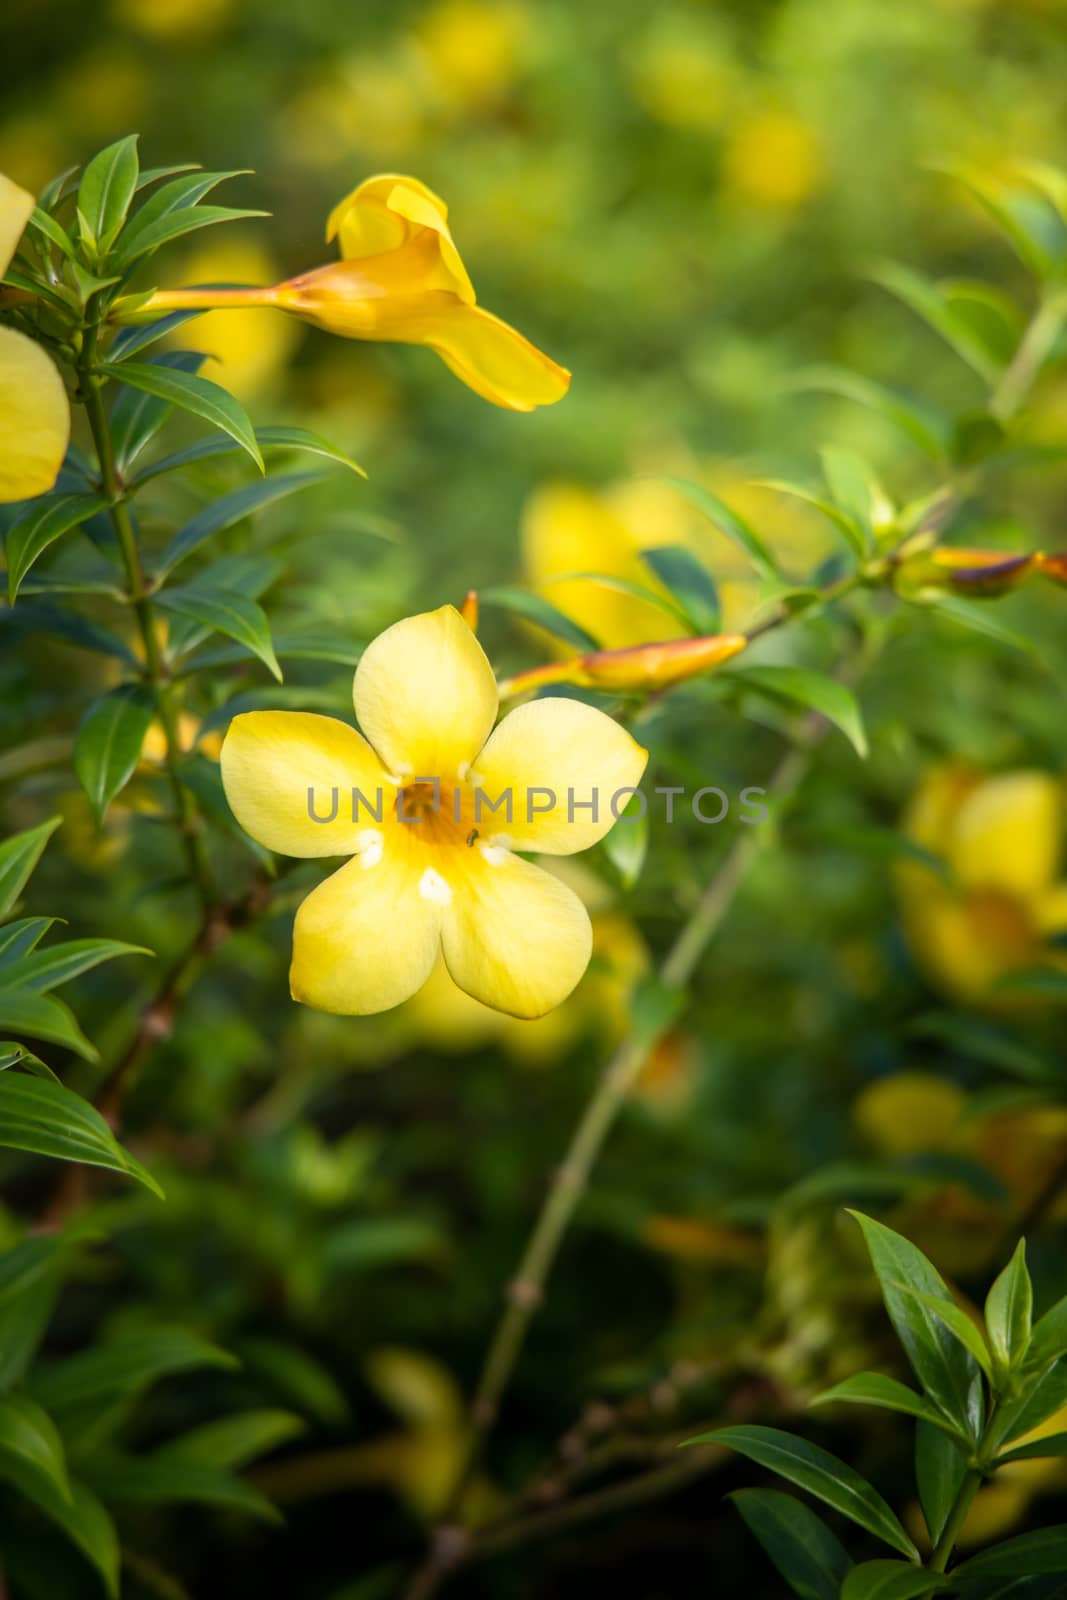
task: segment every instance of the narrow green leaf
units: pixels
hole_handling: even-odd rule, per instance
[[[1067,1404],[1067,1361],[1057,1361],[1042,1372],[1033,1362],[1033,1349],[1031,1345],[1030,1361],[1023,1377],[1023,1394],[1011,1405],[1002,1405],[998,1418],[997,1439],[1001,1444],[1025,1436]]]
[[[278,1339],[255,1336],[241,1341],[236,1350],[244,1369],[261,1379],[302,1413],[320,1420],[333,1427],[342,1424],[350,1413],[345,1392],[330,1372],[315,1358],[299,1347]]]
[[[915,1451],[916,1482],[921,1506],[931,1541],[935,1545],[942,1533],[967,1471],[967,1457],[953,1438],[921,1419],[916,1428]]]
[[[993,386],[999,378],[1002,364],[990,350],[988,344],[976,331],[975,326],[950,304],[942,288],[926,279],[920,274],[895,263],[889,263],[872,274],[875,281],[901,301],[932,328],[987,385]]]
[[[789,481],[780,479],[759,480],[760,486],[800,501],[816,510],[830,522],[843,537],[851,552],[862,558],[867,552],[867,540],[862,528],[853,517],[834,501]]]
[[[877,1560],[856,1565],[845,1579],[840,1592],[840,1600],[912,1600],[945,1587],[948,1582],[943,1575],[917,1567],[913,1564],[887,1560]]]
[[[541,596],[524,589],[510,586],[496,586],[479,592],[479,605],[501,608],[532,622],[569,644],[582,653],[596,652],[602,648],[596,638]]]
[[[1046,278],[1055,274],[1062,263],[1067,245],[1067,231],[1052,198],[1044,192],[1035,194],[992,179],[978,167],[965,162],[937,162],[936,168],[965,188],[1000,228],[1026,267],[1038,277]]]
[[[966,1440],[943,1413],[923,1396],[893,1378],[874,1372],[861,1372],[822,1392],[809,1402],[813,1406],[842,1402],[868,1404],[922,1418],[961,1439]]]
[[[750,1489],[735,1492],[730,1497],[772,1563],[800,1600],[839,1600],[841,1585],[853,1565],[837,1537],[804,1503],[778,1491]]]
[[[153,955],[148,948],[100,937],[69,941],[25,954],[16,961],[0,969],[0,982],[39,993],[44,993],[107,961],[126,955]]]
[[[159,591],[155,598],[158,606],[208,629],[220,632],[235,640],[264,662],[277,680],[282,681],[282,674],[272,645],[268,618],[260,605],[245,594],[236,590],[213,585],[209,577],[184,585]]]
[[[860,404],[882,416],[910,438],[927,455],[940,463],[947,459],[951,437],[949,420],[931,407],[904,396],[857,373],[831,366],[817,366],[800,373],[790,386],[796,389],[831,394]]]
[[[632,888],[640,876],[647,854],[650,832],[647,802],[643,804],[641,794],[631,796],[619,819],[604,838],[602,847],[606,856],[618,873],[625,889]]]
[[[1027,1365],[1035,1370],[1041,1370],[1067,1353],[1067,1296],[1063,1296],[1033,1326],[1027,1360]]]
[[[688,632],[690,625],[684,612],[668,594],[644,584],[611,574],[592,570],[578,570],[553,576],[545,586],[581,580],[633,597],[662,612]]]
[[[323,481],[323,473],[308,472],[258,480],[230,492],[202,510],[174,535],[164,549],[158,567],[160,575],[166,576],[181,561],[207,540],[249,515],[309,486]]]
[[[979,1425],[976,1407],[980,1398],[978,1367],[971,1352],[963,1346],[934,1305],[957,1310],[948,1289],[927,1258],[907,1239],[862,1213],[850,1212],[861,1227],[893,1326],[928,1397],[970,1437]]]
[[[162,1378],[202,1367],[234,1368],[234,1359],[214,1344],[183,1328],[159,1327],[145,1331],[123,1333],[34,1373],[31,1386],[35,1398],[64,1423],[67,1414],[89,1407],[99,1411],[137,1396]]]
[[[681,546],[661,546],[641,551],[641,559],[675,599],[685,615],[691,629],[696,635],[714,635],[721,628],[721,607],[717,587],[712,576],[691,551]]]
[[[927,1293],[906,1282],[888,1280],[884,1282],[898,1293],[916,1301],[931,1312],[952,1334],[971,1355],[988,1378],[992,1380],[992,1363],[989,1349],[981,1333],[970,1318],[955,1302],[945,1299],[938,1294]]]
[[[755,567],[767,578],[777,581],[781,576],[770,549],[750,525],[715,494],[698,484],[674,477],[667,477],[662,480],[676,489],[697,510],[707,517],[717,529],[746,554]]]
[[[0,1075],[0,1143],[6,1147],[98,1167],[132,1176],[162,1198],[162,1191],[148,1172],[118,1143],[104,1119],[87,1102],[61,1085],[8,1073]],[[58,1005],[42,996],[30,996],[40,1004]]]
[[[37,559],[52,543],[102,509],[103,503],[96,495],[64,494],[47,494],[31,502],[29,509],[8,532],[6,539],[9,603],[14,604],[23,580]]]
[[[237,209],[219,206],[193,205],[178,208],[154,222],[138,228],[135,234],[132,226],[128,230],[116,259],[123,270],[127,269],[137,260],[160,247],[192,232],[223,223],[260,219],[269,216],[268,212],[257,209]]]
[[[75,741],[74,766],[79,781],[89,799],[98,823],[102,819],[109,804],[129,780],[140,758],[144,740],[155,713],[153,697],[146,687],[139,685],[120,685],[93,703],[80,724]]]
[[[57,999],[18,988],[0,987],[0,1031],[47,1041],[61,1045],[89,1060],[97,1060],[98,1052],[82,1032],[69,1008]]]
[[[183,163],[170,166],[159,166],[142,170],[139,176],[136,188],[139,193],[148,187],[171,177],[189,173],[200,170],[197,163]]]
[[[5,1392],[24,1378],[48,1326],[59,1290],[61,1253],[56,1236],[27,1238],[0,1256],[0,1392]]]
[[[760,665],[732,669],[719,675],[746,688],[751,688],[779,700],[792,701],[824,717],[843,733],[861,758],[867,758],[868,746],[860,709],[855,697],[846,686],[825,675],[808,670],[789,666]]]
[[[863,460],[855,452],[836,446],[823,447],[820,454],[825,479],[833,501],[843,513],[858,536],[858,541],[854,547],[861,557],[871,548],[874,536],[872,522],[873,490],[871,473]]]
[[[952,1575],[954,1583],[967,1582],[990,1577],[1067,1573],[1067,1524],[1045,1528],[1016,1537],[981,1552],[955,1568]]]
[[[182,1503],[212,1506],[275,1523],[282,1521],[279,1511],[258,1490],[231,1474],[211,1467],[201,1461],[173,1458],[163,1451],[145,1456],[104,1456],[94,1460],[86,1472],[96,1492],[108,1501],[133,1505]]]
[[[120,1552],[118,1538],[111,1517],[88,1487],[83,1482],[71,1480],[70,1499],[66,1499],[56,1490],[48,1492],[42,1483],[36,1502],[41,1510],[54,1522],[95,1568],[103,1580],[109,1600],[118,1600],[119,1588]]]
[[[46,844],[62,819],[54,817],[34,828],[18,833],[0,844],[0,917],[6,917],[16,903]]]
[[[181,310],[160,316],[153,321],[121,328],[115,337],[108,352],[109,358],[113,363],[126,360],[136,353],[153,345],[163,338],[168,337],[190,322],[205,314],[203,310],[198,308]]]
[[[252,457],[260,471],[265,469],[252,426],[243,408],[224,388],[198,376],[161,365],[127,361],[102,367],[107,376],[165,401],[200,418],[230,436]]]
[[[1025,1240],[1020,1239],[1009,1263],[998,1276],[990,1290],[984,1307],[985,1323],[991,1347],[1006,1371],[1020,1365],[1029,1346],[1032,1322],[1032,1286],[1026,1263]]]
[[[124,385],[119,390],[111,410],[110,429],[118,467],[125,474],[160,430],[173,411],[173,401]],[[179,350],[164,352],[152,357],[150,365],[196,375],[207,359],[205,353]],[[231,440],[227,447],[237,449]]]
[[[77,253],[71,238],[56,218],[38,206],[30,217],[28,226],[39,232],[67,258],[73,260]]]
[[[307,1424],[292,1412],[276,1409],[262,1409],[240,1413],[201,1425],[162,1447],[155,1455],[156,1461],[199,1463],[217,1470],[238,1470],[304,1432]]]
[[[1067,1456],[1067,1432],[1057,1432],[1015,1447],[998,1456],[994,1463],[996,1468],[1021,1460],[1052,1458],[1061,1458]]]
[[[48,1414],[32,1400],[21,1394],[0,1395],[0,1478],[12,1484],[36,1504],[42,1494],[48,1499],[56,1495],[69,1503],[71,1499],[64,1449],[58,1431]]]
[[[112,144],[91,159],[83,171],[78,191],[77,208],[88,229],[88,241],[105,254],[122,225],[137,187],[139,168],[136,135],[131,135]]]
[[[946,595],[933,598],[924,597],[917,604],[919,608],[934,612],[960,625],[993,639],[997,642],[1037,659],[1038,653],[1034,642],[1007,626],[995,615],[990,612],[988,601],[968,601],[956,596]]]
[[[714,1430],[686,1442],[690,1444],[711,1443],[734,1449],[811,1493],[912,1560],[918,1560],[918,1551],[891,1509],[874,1488],[848,1465],[819,1447],[779,1430],[757,1425],[739,1425]]]

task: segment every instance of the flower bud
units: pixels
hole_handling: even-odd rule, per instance
[[[1038,570],[1046,577],[1060,584],[1067,585],[1067,553],[1060,553],[1037,556]]]
[[[1016,589],[1029,575],[1040,558],[1034,553],[1023,554],[942,546],[903,560],[897,570],[896,586],[902,593],[913,594],[929,589],[947,589],[963,597],[975,599],[998,598]]]

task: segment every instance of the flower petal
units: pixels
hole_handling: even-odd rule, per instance
[[[312,857],[354,854],[362,848],[368,829],[377,828],[376,812],[381,812],[383,825],[396,796],[372,748],[356,730],[337,719],[303,712],[264,711],[241,714],[231,722],[220,756],[223,783],[231,811],[248,834],[268,848],[290,856]],[[309,789],[316,818],[331,818],[336,790],[336,817],[318,822],[309,813]],[[364,795],[353,820],[352,788]]]
[[[454,607],[448,606],[402,620],[383,632],[365,649],[354,678],[354,704],[360,725],[392,774],[454,781],[478,754],[495,720],[499,700],[493,671],[473,632]]]
[[[1048,774],[1038,771],[1019,771],[987,779],[974,789],[961,806],[957,816],[950,851],[950,862],[959,881],[967,887],[990,887],[1027,898],[1047,889],[1054,881],[1060,853],[1064,810],[1061,788]]]
[[[394,326],[388,337],[398,341],[423,344],[433,349],[460,380],[481,397],[503,408],[524,412],[559,401],[569,389],[571,373],[547,356],[510,325],[481,308],[442,296],[440,305],[427,301],[413,304],[409,315],[393,318]]]
[[[617,794],[620,815],[629,799],[629,793],[640,781],[649,754],[617,723],[597,709],[576,700],[546,697],[516,708],[502,720],[477,759],[472,777],[484,793],[481,830],[487,837],[503,832],[511,846],[565,856],[588,848],[603,838],[617,820],[611,803]],[[511,813],[509,822],[505,797],[511,791]]]
[[[444,201],[416,178],[385,173],[364,181],[333,209],[327,224],[327,241],[338,237],[343,259],[355,259],[390,252],[409,242],[421,228],[438,235],[438,250],[446,275],[435,287],[453,290],[464,303],[473,304],[476,295],[447,225],[448,209]]]
[[[451,899],[443,908],[442,942],[445,960],[451,977],[468,995],[515,1017],[533,1019],[561,1004],[580,979],[591,957],[592,933],[588,914],[575,894],[557,879],[509,851],[480,846],[470,850],[450,880]]]
[[[15,253],[18,244],[36,204],[34,196],[0,172],[0,276],[6,271]]]
[[[384,852],[371,852],[346,864],[314,890],[300,906],[295,920],[290,985],[293,999],[328,1012],[346,1015],[363,1015],[392,1008],[412,996],[428,978],[440,949],[441,905],[437,898],[420,893],[420,879],[426,868],[426,857],[393,829]]]
[[[24,334],[6,327],[0,329],[0,504],[38,496],[53,487],[66,452],[70,429],[70,409],[65,387],[57,369],[43,349]]]

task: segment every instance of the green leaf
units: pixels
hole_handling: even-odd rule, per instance
[[[252,425],[244,410],[228,391],[201,377],[162,365],[127,361],[116,364],[107,364],[101,369],[107,376],[169,403],[200,418],[233,438],[252,458],[261,472],[265,470]]]
[[[848,1465],[819,1447],[779,1430],[757,1425],[739,1425],[714,1430],[685,1442],[690,1444],[711,1443],[734,1449],[811,1493],[912,1560],[918,1560],[918,1551],[891,1509],[874,1488]]]
[[[619,819],[604,838],[602,847],[606,856],[618,873],[624,887],[632,888],[640,876],[647,854],[650,833],[647,803],[639,793],[630,797]]]
[[[163,1327],[140,1332],[126,1332],[34,1373],[31,1387],[36,1399],[63,1422],[67,1414],[87,1408],[102,1409],[132,1399],[161,1378],[202,1367],[234,1368],[234,1359],[214,1344],[183,1328]]]
[[[89,800],[98,823],[102,820],[109,804],[128,782],[140,758],[144,740],[155,714],[154,698],[144,685],[126,684],[112,690],[93,703],[79,725],[74,748],[74,766],[77,777]]]
[[[957,1309],[945,1284],[926,1257],[903,1236],[855,1210],[850,1213],[861,1227],[891,1320],[911,1364],[929,1398],[970,1437],[977,1429],[976,1396],[980,1397],[978,1368],[970,1351],[964,1348],[934,1305]]]
[[[847,687],[826,675],[790,666],[761,665],[732,669],[721,675],[745,688],[751,688],[775,699],[794,702],[823,716],[845,735],[861,758],[867,758],[868,746],[860,709],[855,697]]]
[[[214,1469],[238,1470],[305,1431],[306,1423],[294,1413],[278,1409],[262,1409],[241,1413],[199,1426],[156,1451],[155,1459],[176,1462],[200,1463]]]
[[[835,446],[827,446],[820,453],[825,479],[834,503],[845,515],[858,537],[854,547],[861,557],[871,548],[874,536],[872,523],[873,493],[871,473],[863,460],[855,452]]]
[[[99,248],[101,255],[106,252],[121,228],[136,190],[139,173],[137,135],[131,135],[109,146],[90,160],[83,172],[78,190],[77,209],[88,230],[88,242]]]
[[[154,222],[135,229],[133,224],[128,228],[115,262],[124,271],[144,255],[194,231],[225,223],[259,219],[270,215],[266,211],[255,209],[237,209],[219,206],[189,206],[177,208]],[[134,221],[140,222],[141,212]]]
[[[845,1579],[840,1592],[840,1600],[912,1600],[945,1587],[948,1580],[941,1574],[917,1568],[914,1564],[887,1560],[876,1560],[855,1566]]]
[[[121,941],[99,938],[69,941],[25,954],[16,961],[0,969],[2,983],[40,993],[44,993],[107,961],[126,955],[153,955],[152,950]]]
[[[118,1143],[104,1119],[86,1101],[61,1085],[8,1073],[0,1075],[0,1143],[6,1147],[101,1168],[134,1177],[162,1199],[162,1190],[149,1173]],[[40,996],[30,996],[40,1004],[58,1005]]]
[[[23,1379],[49,1323],[60,1286],[59,1264],[62,1259],[57,1237],[29,1237],[0,1256],[0,1391],[6,1391]]]
[[[77,253],[72,240],[57,219],[38,206],[30,217],[28,226],[39,232],[67,258],[73,260]]]
[[[12,1484],[36,1504],[43,1494],[46,1503],[56,1495],[68,1502],[72,1500],[63,1445],[54,1423],[45,1411],[27,1396],[20,1394],[0,1395],[0,1478]]]
[[[721,607],[717,587],[711,574],[689,550],[680,546],[661,546],[641,551],[641,559],[678,603],[695,635],[714,635],[721,628]]]
[[[939,1540],[968,1470],[967,1457],[950,1436],[921,1419],[917,1424],[915,1446],[916,1481],[922,1509],[932,1544]]]
[[[595,637],[538,594],[512,586],[496,586],[479,592],[479,605],[502,608],[536,624],[575,648],[582,654],[599,651],[602,647]]]
[[[60,1044],[89,1060],[96,1060],[98,1053],[82,1032],[68,1007],[58,999],[26,990],[0,986],[0,1030]],[[4,1142],[0,1127],[0,1143]]]
[[[780,578],[779,570],[770,549],[752,527],[715,494],[698,484],[674,477],[667,477],[662,480],[676,489],[697,510],[707,517],[720,532],[745,553],[762,575],[774,581]]]
[[[980,1331],[963,1310],[954,1302],[918,1289],[907,1283],[886,1280],[886,1284],[899,1293],[914,1300],[927,1309],[942,1323],[971,1355],[988,1378],[992,1380],[992,1363],[989,1349]]]
[[[1015,1447],[997,1457],[994,1463],[996,1468],[1021,1460],[1052,1458],[1061,1458],[1067,1456],[1067,1432],[1057,1432]]]
[[[1017,995],[1026,995],[1050,1001],[1067,1002],[1067,974],[1058,968],[1037,966],[1006,974],[993,985],[995,993],[1013,993]]]
[[[1009,1263],[998,1276],[990,1290],[984,1308],[985,1323],[991,1348],[999,1361],[1007,1371],[1021,1364],[1030,1342],[1032,1319],[1032,1286],[1026,1263],[1025,1240],[1020,1239]]]
[[[284,450],[301,452],[321,457],[344,466],[365,479],[368,474],[354,460],[316,433],[302,428],[282,426],[256,428],[256,440],[262,450]],[[239,448],[235,442],[226,438],[215,437],[198,441],[145,467],[132,482],[137,486],[157,476],[199,461],[229,454]]]
[[[188,584],[159,591],[154,598],[158,606],[213,631],[218,631],[235,640],[264,662],[277,680],[283,679],[273,648],[267,616],[259,604],[240,591],[212,585],[209,574]]]
[[[174,535],[164,549],[158,565],[158,573],[164,577],[181,561],[207,540],[257,510],[272,504],[302,489],[323,481],[323,473],[310,472],[262,479],[232,491],[202,510]]]
[[[789,387],[835,395],[867,407],[891,422],[932,459],[943,463],[949,452],[951,430],[948,418],[931,408],[856,373],[832,366],[817,366],[799,374]]]
[[[862,558],[867,552],[868,541],[862,528],[851,515],[833,501],[787,480],[775,479],[759,480],[760,486],[795,499],[819,511],[842,535],[852,553]]]
[[[22,581],[41,554],[60,537],[102,509],[103,503],[97,496],[72,494],[49,494],[32,501],[28,510],[11,528],[6,537],[6,553],[8,572],[8,597],[11,604],[15,603]]]
[[[1063,261],[1067,236],[1062,218],[1058,216],[1054,200],[1043,192],[1037,195],[990,178],[978,167],[962,162],[937,162],[935,168],[963,186],[995,222],[1013,247],[1024,265],[1038,277],[1045,278],[1055,274]]]
[[[851,1568],[851,1561],[839,1540],[805,1504],[779,1491],[750,1489],[735,1492],[730,1498],[769,1558],[800,1600],[838,1600],[842,1582]]]
[[[108,353],[112,362],[120,362],[129,358],[137,352],[150,347],[161,339],[169,336],[190,322],[205,314],[200,308],[180,310],[163,315],[150,322],[121,328],[112,343]]]
[[[1027,1359],[1027,1365],[1035,1370],[1041,1370],[1067,1353],[1067,1296],[1063,1296],[1033,1326]]]
[[[261,1378],[302,1412],[333,1426],[343,1423],[350,1413],[345,1392],[326,1368],[305,1350],[277,1339],[256,1336],[242,1341],[237,1348],[243,1368]]]
[[[1058,1361],[1025,1387],[1024,1393],[1011,1405],[1002,1405],[998,1418],[997,1438],[1000,1443],[1025,1436],[1067,1404],[1067,1362]]]
[[[113,405],[109,425],[118,466],[124,475],[163,426],[173,409],[173,402],[132,388],[121,387]],[[179,350],[164,352],[153,357],[150,364],[196,375],[207,359],[205,353]],[[237,449],[231,440],[227,447]]]
[[[48,840],[61,822],[61,817],[54,817],[36,827],[14,835],[0,845],[0,917],[5,917],[14,907]]]
[[[942,287],[933,283],[918,273],[892,262],[882,267],[872,275],[875,281],[901,301],[933,329],[987,385],[994,386],[1000,376],[1002,363],[990,350],[988,341],[979,335],[972,320],[968,319],[949,300]]]
[[[949,1420],[930,1402],[923,1396],[893,1378],[874,1372],[860,1372],[821,1393],[809,1401],[812,1406],[843,1402],[868,1404],[922,1418],[962,1439],[964,1438]]]
[[[955,1568],[952,1577],[954,1583],[964,1581],[968,1583],[981,1578],[1067,1572],[1067,1524],[1045,1528],[1016,1537],[981,1552]]]
[[[991,638],[1000,643],[1036,659],[1038,654],[1035,644],[1023,635],[1011,629],[989,611],[989,601],[969,601],[956,596],[946,595],[933,598],[924,597],[916,604],[921,608],[938,614],[960,625]]]
[[[43,1485],[36,1501],[39,1507],[66,1535],[98,1571],[112,1600],[118,1600],[120,1559],[119,1543],[112,1519],[96,1497],[83,1483],[71,1480],[69,1501],[57,1491],[46,1492]]]
[[[229,1473],[215,1469],[197,1460],[174,1459],[166,1452],[157,1452],[152,1455],[104,1457],[94,1461],[87,1473],[95,1490],[106,1500],[124,1504],[186,1503],[213,1506],[276,1523],[282,1520],[279,1512],[258,1490]]]

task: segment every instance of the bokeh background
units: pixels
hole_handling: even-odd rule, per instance
[[[258,421],[312,425],[368,467],[366,486],[342,474],[232,537],[267,562],[274,625],[359,645],[401,615],[482,589],[587,568],[634,576],[639,548],[686,542],[716,573],[731,620],[744,620],[755,596],[737,554],[658,480],[665,473],[702,481],[750,515],[798,578],[817,572],[832,546],[820,523],[754,481],[813,476],[817,447],[831,439],[864,453],[898,499],[936,487],[927,461],[875,414],[796,386],[813,363],[838,362],[960,414],[983,406],[979,380],[870,277],[887,258],[1032,302],[1024,270],[937,163],[1062,159],[1067,99],[1067,10],[1056,0],[767,0],[754,3],[335,0],[7,0],[0,57],[0,169],[32,189],[126,131],[142,130],[142,162],[250,170],[227,195],[272,217],[201,235],[156,263],[160,283],[276,279],[328,259],[323,220],[334,202],[371,171],[413,172],[442,194],[480,298],[575,372],[566,402],[526,417],[478,401],[425,351],[344,343],[265,314],[209,317],[189,330]],[[689,1421],[758,1411],[791,1418],[814,1387],[892,1352],[841,1200],[882,1209],[965,1284],[980,1283],[1001,1238],[1041,1200],[1031,1258],[1039,1287],[1054,1285],[1063,1236],[1044,1191],[1067,1146],[1059,1087],[1009,1064],[1062,1057],[1062,1009],[1033,999],[990,1017],[974,990],[1061,929],[1053,893],[1064,875],[1063,599],[1051,586],[1009,599],[996,614],[1031,644],[1026,652],[918,614],[900,617],[861,691],[874,753],[866,765],[835,735],[759,861],[701,973],[693,1010],[648,1071],[605,1157],[536,1325],[479,1491],[490,1513],[518,1492],[528,1510],[555,1505],[603,1438],[625,1440],[620,1460],[587,1465],[592,1486],[647,1461]],[[636,884],[597,854],[581,883],[597,919],[598,958],[574,1000],[542,1025],[509,1024],[459,1002],[443,983],[383,1020],[342,1021],[296,1009],[284,994],[290,915],[315,874],[286,874],[269,919],[219,952],[130,1102],[130,1139],[166,1182],[168,1205],[126,1197],[113,1241],[64,1295],[52,1340],[74,1350],[96,1329],[181,1320],[243,1355],[243,1372],[162,1385],[138,1417],[142,1443],[239,1399],[295,1408],[308,1428],[256,1476],[288,1518],[276,1531],[200,1509],[131,1514],[131,1541],[200,1600],[297,1593],[311,1600],[370,1600],[395,1593],[459,1451],[461,1405],[543,1184],[627,1009],[627,984],[662,947],[738,829],[732,817],[717,828],[657,828]],[[69,773],[72,683],[88,698],[108,681],[84,654],[38,642],[0,663],[0,776],[5,824],[25,827],[58,806],[66,819],[34,882],[35,910],[61,905],[74,933],[115,933],[166,954],[180,947],[192,916],[156,807],[152,761],[98,833]],[[461,1575],[455,1591],[473,1599],[588,1594],[671,1600],[714,1584],[763,1597],[783,1591],[721,1495],[752,1476],[737,1465],[631,1510],[533,1540]],[[781,717],[744,718],[712,683],[665,702],[645,724],[654,782],[764,784],[781,748]],[[1063,548],[1066,380],[1045,380],[1032,431],[1048,448],[1044,471],[1004,472],[963,531],[971,542]],[[301,662],[278,691],[257,673],[191,695],[187,734],[209,764],[231,711],[258,704],[349,708],[349,669]],[[1018,774],[987,799],[987,831],[958,845],[979,867],[976,903],[946,913],[928,872],[903,870],[891,840],[910,824],[928,848],[952,854],[956,815],[986,777]],[[907,1497],[907,1431],[892,1419],[836,1418],[815,1435]],[[570,585],[543,591],[612,645],[655,635],[663,620],[601,588]],[[126,963],[79,982],[78,1016],[105,1050],[128,1030],[141,991]],[[990,1529],[1053,1519],[1061,1468],[1034,1462],[987,1511]],[[482,637],[503,671],[548,648],[500,609],[485,608]],[[149,536],[192,508],[190,490],[162,487],[145,502]],[[831,667],[841,635],[813,625],[796,659]],[[232,838],[217,848],[236,893],[257,865]],[[96,1593],[74,1564],[40,1593]],[[38,1192],[15,1171],[6,1230]],[[203,470],[205,492],[240,481],[228,466]],[[169,1593],[147,1571],[130,1576],[131,1595]]]

